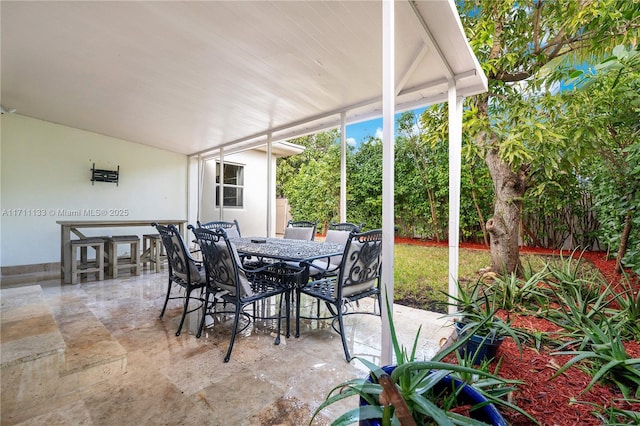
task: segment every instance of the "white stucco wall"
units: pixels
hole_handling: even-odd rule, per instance
[[[221,217],[219,208],[215,208],[215,158],[204,162],[203,169],[202,183],[203,187],[200,205],[199,220],[203,222],[218,220],[224,220],[229,221],[238,220],[242,236],[265,236],[267,231],[267,191],[268,187],[267,172],[267,165],[264,152],[253,150],[249,150],[223,156],[225,163],[244,166],[244,206],[240,208],[225,206]],[[276,159],[272,157],[272,166],[271,192],[272,196],[271,211],[271,229],[275,230],[275,181]]]
[[[1,118],[1,181],[0,204],[2,211],[0,234],[0,267],[60,262],[60,228],[56,220],[187,219],[187,156],[15,114],[3,114]],[[90,169],[95,161],[96,168],[114,170],[120,165],[120,184],[97,182],[92,186]],[[153,227],[138,228],[116,228],[86,229],[85,235],[105,235],[154,233]],[[94,214],[101,210],[106,213]]]

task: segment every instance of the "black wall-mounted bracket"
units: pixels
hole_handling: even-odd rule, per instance
[[[95,168],[95,163],[93,163],[91,180],[93,186],[96,181],[101,182],[115,183],[118,187],[119,177],[119,165],[115,171],[110,170],[98,169]]]

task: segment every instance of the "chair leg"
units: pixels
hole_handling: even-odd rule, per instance
[[[172,285],[171,279],[169,279],[168,283],[168,287],[166,296],[162,311],[159,317],[160,318],[162,318],[165,312],[169,298],[170,298],[171,285]]]
[[[155,244],[154,253],[154,258],[155,270],[158,274],[161,270],[161,253],[163,249],[163,246],[162,246],[160,241],[157,241],[153,244]]]
[[[300,333],[300,309],[301,291],[298,289],[296,289],[296,326],[295,337],[299,339]]]
[[[115,279],[118,275],[118,269],[117,265],[118,259],[117,250],[118,248],[115,242],[111,241],[109,244],[110,248],[108,255],[108,266],[111,277]]]
[[[344,327],[342,310],[340,307],[336,306],[336,307],[338,311],[338,318],[340,333],[344,350],[347,363],[351,361],[351,357],[349,351],[346,340]]]
[[[97,276],[100,281],[104,280],[104,246],[99,244],[96,248],[96,266],[98,269]]]
[[[208,306],[210,293],[209,289],[207,289],[205,295],[205,299],[203,303],[203,308],[201,320],[196,337],[196,338],[200,338],[204,327],[205,322],[205,318],[207,314],[207,310]],[[215,303],[215,299],[214,302],[212,303]]]
[[[190,297],[191,290],[188,289],[186,292],[183,311],[178,329],[175,336],[179,336],[181,334],[181,330],[183,326],[186,316],[188,309]]]
[[[77,253],[76,249],[72,244],[71,249],[72,254],[71,257],[72,262],[71,267],[71,284],[77,284],[78,280],[78,261],[76,257]]]
[[[240,303],[236,304],[236,305],[234,322],[230,341],[228,349],[223,362],[229,362],[234,343],[238,327],[238,324],[242,309]]]
[[[284,295],[283,293],[280,298],[279,304],[278,315],[278,325],[277,336],[274,342],[274,345],[279,345],[280,343],[281,326],[281,322],[282,316],[281,317],[282,309],[282,298]],[[286,313],[287,324],[288,326],[289,318],[289,312]]]
[[[135,266],[131,268],[134,275],[139,275],[140,273],[141,266],[140,251],[139,242],[135,242],[131,243],[131,252],[130,250],[131,255],[130,257],[132,262],[135,262]]]
[[[287,321],[285,326],[286,328],[286,337],[289,338],[290,336],[290,325],[289,320],[291,308],[291,290],[288,290],[284,293],[285,297],[286,305],[286,309]]]

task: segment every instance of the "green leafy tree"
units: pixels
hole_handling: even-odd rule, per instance
[[[640,24],[640,3],[623,0],[582,0],[560,1],[480,0],[458,2],[461,16],[468,38],[489,80],[489,92],[475,97],[469,107],[465,125],[475,144],[482,153],[492,178],[495,194],[492,217],[487,220],[486,227],[491,239],[492,269],[500,273],[520,271],[519,248],[519,227],[525,193],[534,185],[533,174],[551,175],[558,170],[563,170],[561,162],[570,160],[561,153],[574,142],[553,131],[559,108],[551,97],[538,95],[557,75],[549,71],[580,56],[598,57],[610,46],[635,38]]]
[[[365,223],[366,227],[370,229],[381,227],[382,213],[382,141],[371,136],[367,141],[363,142],[353,155],[353,159],[348,168],[348,193],[347,210],[350,221],[357,223]]]
[[[415,131],[419,131],[419,138],[415,137],[410,138],[412,151],[416,158],[423,157],[418,162],[422,167],[426,185],[432,185],[432,190],[436,195],[435,199],[437,208],[431,210],[432,215],[436,209],[442,220],[442,235],[448,230],[448,181],[449,177],[448,158],[448,109],[446,105],[439,104],[426,109],[421,115],[417,125],[409,125],[401,122],[400,129],[409,127]],[[488,216],[488,208],[491,204],[492,188],[489,174],[478,153],[478,149],[466,136],[462,142],[464,160],[461,166],[460,229],[462,238],[466,240],[471,239],[476,240],[480,239],[488,246],[488,237],[486,231],[484,218]]]
[[[491,178],[487,168],[480,158],[472,153],[474,145],[465,138],[462,148],[463,162],[461,169],[460,223],[460,232],[463,239],[472,239],[475,241],[479,240],[483,242],[485,246],[489,246],[489,238],[486,229],[485,222],[485,218],[490,216],[491,205],[493,194]]]
[[[276,195],[282,197],[286,196],[287,184],[293,180],[299,173],[302,166],[314,159],[324,158],[329,152],[332,146],[339,144],[339,134],[337,129],[326,131],[289,140],[289,142],[306,147],[304,152],[298,155],[277,159],[276,180]]]
[[[321,225],[322,229],[326,229],[329,222],[338,220],[340,216],[339,207],[340,175],[340,151],[339,132],[334,129],[289,141],[306,147],[305,151],[298,155],[279,159],[277,163],[276,178],[277,194],[288,198],[294,220],[303,220],[318,221]]]
[[[409,165],[414,164],[416,175],[421,181],[421,185],[414,186],[413,193],[424,191],[423,195],[427,202],[429,217],[435,239],[440,242],[443,231],[440,218],[447,218],[444,210],[448,204],[447,199],[448,165],[448,150],[445,144],[430,143],[425,136],[427,132],[423,125],[423,121],[417,119],[413,111],[402,114],[398,122],[398,135],[396,139],[396,143],[399,154],[404,154],[401,158],[396,158],[397,165],[401,163],[401,159],[407,159]],[[406,187],[404,180],[411,169],[406,167],[402,174],[396,165],[396,173],[402,177],[397,186],[401,188]],[[426,110],[424,114],[439,114],[442,110],[436,109]],[[443,119],[439,115],[436,119]],[[397,197],[399,191],[395,190]]]
[[[640,272],[640,52],[619,46],[613,51],[614,55],[596,67],[594,72],[576,71],[573,75],[576,79],[576,89],[563,95],[566,105],[566,125],[569,137],[580,141],[581,145],[592,153],[578,171],[586,181],[594,197],[597,216],[600,222],[600,234],[609,248],[616,252],[617,269],[620,273],[623,265],[633,267],[636,273]]]

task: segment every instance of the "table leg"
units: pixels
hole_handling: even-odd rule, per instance
[[[285,292],[286,312],[286,332],[285,334],[288,339],[290,336],[290,328],[291,298],[291,294],[292,290],[290,289]]]
[[[71,283],[71,252],[70,239],[71,230],[69,226],[65,225],[61,225],[61,275],[65,284]]]

